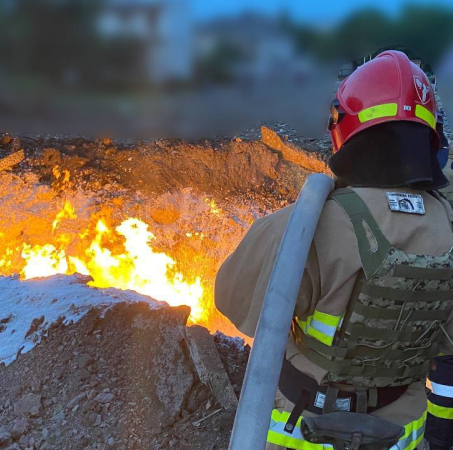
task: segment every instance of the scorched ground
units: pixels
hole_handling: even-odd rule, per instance
[[[2,208],[0,223],[0,299],[0,340],[2,347],[0,374],[0,449],[94,449],[98,448],[139,449],[226,449],[234,412],[221,410],[210,390],[200,382],[183,336],[185,325],[196,323],[237,337],[238,333],[213,307],[213,283],[218,267],[238,243],[254,220],[294,201],[307,174],[325,166],[325,143],[298,140],[290,131],[278,126],[283,139],[267,128],[261,141],[253,130],[241,138],[193,142],[113,142],[108,139],[96,141],[73,137],[2,136],[0,157],[24,151],[22,162],[0,172],[0,196]],[[249,350],[238,341],[217,333],[214,338],[234,391],[238,394]]]

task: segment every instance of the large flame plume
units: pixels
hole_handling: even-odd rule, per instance
[[[199,277],[193,282],[185,282],[183,274],[177,271],[176,262],[166,254],[153,250],[152,243],[156,238],[145,222],[136,218],[127,218],[118,227],[110,228],[101,218],[96,222],[93,238],[88,238],[93,233],[89,230],[82,230],[79,234],[86,246],[82,254],[72,254],[62,246],[58,248],[51,244],[39,245],[22,244],[22,248],[8,249],[0,262],[0,271],[9,272],[12,265],[13,255],[20,250],[24,265],[19,274],[25,280],[61,274],[71,274],[78,273],[91,276],[90,286],[102,288],[114,287],[123,290],[132,290],[166,302],[173,306],[186,305],[191,306],[191,317],[194,322],[203,320],[204,310],[201,302],[204,291]],[[63,208],[58,212],[52,225],[52,231],[63,245],[71,239],[58,231],[58,225],[64,219],[77,221],[77,214],[70,202],[66,201]]]
[[[215,310],[213,299],[214,278],[220,264],[236,246],[246,230],[258,214],[248,203],[226,204],[228,211],[221,207],[208,195],[201,195],[186,189],[151,197],[120,190],[114,186],[100,186],[99,191],[85,190],[71,181],[68,173],[54,168],[52,185],[41,184],[35,174],[19,176],[9,173],[0,173],[0,200],[4,214],[0,218],[0,276],[19,275],[23,281],[62,274],[72,275],[77,273],[87,277],[87,283],[94,288],[112,288],[135,291],[174,306],[187,305],[192,309],[189,323],[199,323],[214,331],[218,329],[231,334],[239,334],[229,322]]]

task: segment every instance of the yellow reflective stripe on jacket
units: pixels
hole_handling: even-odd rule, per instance
[[[398,442],[395,446],[394,446],[389,450],[414,450],[423,439],[424,435],[427,414],[426,410],[421,418],[411,422],[405,426],[405,432],[402,438]]]
[[[434,115],[426,108],[421,105],[417,104],[416,106],[415,113],[416,117],[417,117],[426,122],[430,126],[435,129],[436,129],[436,125],[437,121]]]
[[[284,429],[286,423],[290,416],[290,413],[283,411],[283,412],[273,409],[267,442],[286,448],[297,450],[330,450],[334,448],[329,444],[313,444],[305,440],[301,432],[300,425],[303,417],[300,417],[292,434],[285,432]],[[423,440],[427,413],[426,411],[421,418],[410,423],[405,426],[405,432],[402,438],[389,450],[414,450],[419,444]]]
[[[270,426],[267,439],[268,442],[282,447],[297,450],[333,450],[333,446],[326,444],[314,444],[305,440],[301,432],[300,425],[301,425],[302,417],[300,417],[292,434],[285,432],[284,428],[291,414],[285,411],[281,412],[274,409],[272,413]]]
[[[299,321],[299,325],[304,333],[315,338],[324,344],[330,346],[332,345],[335,334],[341,323],[342,316],[334,316],[315,310],[313,315],[308,317],[306,321]]]
[[[387,104],[377,105],[363,110],[357,115],[361,123],[364,123],[372,120],[377,119],[384,117],[395,117],[398,112],[398,103],[389,103]]]
[[[453,408],[449,408],[441,406],[436,405],[431,402],[428,399],[428,412],[432,415],[439,418],[453,420]]]

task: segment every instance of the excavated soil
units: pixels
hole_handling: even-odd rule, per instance
[[[189,187],[200,193],[208,193],[221,200],[231,195],[242,195],[257,194],[270,200],[294,200],[309,172],[305,168],[286,160],[282,152],[271,148],[261,141],[260,128],[248,130],[243,137],[232,139],[214,139],[194,142],[161,140],[151,141],[113,141],[107,138],[95,141],[81,137],[61,136],[12,136],[3,132],[0,148],[1,157],[21,149],[25,151],[25,160],[13,170],[17,173],[32,172],[39,175],[39,182],[50,183],[55,181],[52,176],[54,167],[58,166],[60,171],[68,170],[74,183],[79,187],[95,191],[109,185],[152,196]],[[277,124],[272,127],[286,143],[297,146],[300,153],[318,154],[320,159],[325,161],[329,152],[329,142],[297,137],[294,131],[283,124]]]
[[[275,128],[279,136],[267,133],[272,139],[265,144],[258,136],[259,130],[251,130],[242,137],[195,142],[155,141],[148,142],[97,140],[67,136],[14,136],[4,133],[0,140],[0,158],[24,150],[25,160],[0,174],[3,213],[0,228],[8,231],[0,244],[1,253],[22,243],[65,245],[67,253],[81,245],[79,233],[99,216],[114,225],[126,217],[136,217],[148,223],[156,237],[155,248],[172,256],[187,281],[201,276],[205,292],[205,307],[209,314],[205,324],[212,332],[221,329],[213,338],[236,395],[240,393],[249,350],[240,340],[225,335],[238,336],[239,332],[213,308],[213,284],[218,267],[239,242],[253,221],[294,201],[308,174],[314,171],[299,163],[325,165],[326,144],[310,141],[296,140],[292,132],[279,125]],[[113,307],[104,315],[94,309],[79,322],[65,325],[62,319],[50,328],[46,338],[7,367],[0,367],[0,449],[26,449],[135,449],[226,450],[235,412],[222,410],[208,387],[200,382],[183,335],[189,309],[184,307],[149,310],[145,304],[121,304]],[[57,231],[66,233],[65,241],[50,231],[56,214],[67,199],[77,209],[78,223],[62,220]],[[30,332],[40,324],[38,317]]]
[[[156,251],[165,252],[177,262],[177,268],[190,283],[199,277],[204,287],[207,316],[202,324],[214,332],[218,329],[232,335],[240,334],[213,308],[213,288],[215,276],[220,265],[234,249],[255,220],[287,205],[295,200],[308,174],[313,173],[313,167],[325,167],[328,149],[328,141],[303,140],[283,124],[276,124],[267,131],[268,140],[261,138],[262,129],[257,127],[234,139],[215,139],[195,142],[173,141],[113,141],[109,139],[92,140],[73,136],[14,136],[4,132],[0,138],[0,158],[24,150],[25,160],[8,170],[0,171],[0,195],[4,214],[0,219],[0,230],[7,230],[0,244],[0,257],[25,243],[31,246],[50,244],[74,255],[84,254],[84,243],[79,231],[94,228],[96,219],[101,218],[113,228],[129,217],[137,218],[147,223],[156,238],[152,245]],[[53,233],[53,222],[66,201],[70,201],[77,213],[77,222],[66,218],[60,222],[57,231]],[[22,268],[19,251],[12,267]],[[11,275],[11,271],[0,268],[0,274]]]
[[[199,381],[184,338],[184,327],[189,311],[186,307],[150,310],[146,303],[131,304],[121,303],[114,306],[103,315],[94,308],[78,323],[65,326],[62,321],[51,326],[45,339],[27,354],[21,355],[12,365],[0,367],[0,448],[15,449],[81,449],[132,449],[155,450],[172,448],[180,450],[226,450],[235,412],[222,410],[208,388]],[[217,333],[215,340],[223,362],[237,393],[240,391],[249,349],[239,341]]]

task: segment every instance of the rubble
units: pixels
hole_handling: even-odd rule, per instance
[[[15,331],[26,341],[39,335],[33,346],[15,360],[0,366],[0,448],[59,450],[118,449],[134,449],[155,450],[172,448],[183,450],[226,449],[235,411],[223,408],[209,389],[200,379],[185,339],[185,328],[190,308],[184,307],[171,308],[163,303],[133,293],[93,289],[92,304],[82,303],[76,312],[62,307],[67,300],[69,290],[73,289],[75,299],[88,288],[80,283],[74,287],[77,278],[59,276],[25,283],[16,279],[0,279],[0,284],[24,285],[23,297],[19,298],[18,292],[8,307],[11,316],[7,330],[0,334],[0,343],[11,349]],[[238,365],[245,366],[247,349],[239,339],[229,352],[230,363],[223,366],[229,376],[235,372]],[[39,328],[26,338],[24,330],[33,322],[32,314],[18,322],[19,312],[32,308],[36,317],[47,316]],[[225,365],[225,347],[219,334],[211,343],[215,342]],[[51,285],[58,286],[52,293],[49,305],[43,292]],[[205,339],[212,339],[205,333]],[[237,379],[230,379],[236,385]]]
[[[190,351],[191,356],[201,382],[210,387],[211,391],[223,409],[237,409],[238,400],[228,377],[222,364],[213,340],[209,333],[205,328],[198,326],[194,326],[186,329],[186,336]]]
[[[106,309],[117,303],[126,301],[131,302],[148,301],[149,307],[157,309],[166,306],[164,304],[132,292],[121,292],[114,289],[97,290],[89,288],[86,284],[86,277],[76,275],[69,277],[60,275],[55,277],[23,282],[16,277],[0,278],[0,289],[2,298],[0,302],[0,322],[4,325],[0,337],[0,363],[9,364],[13,362],[17,356],[28,352],[38,343],[47,337],[51,326],[57,321],[62,321],[66,324],[75,323],[94,307]],[[34,396],[23,400],[24,408],[31,402]]]
[[[0,159],[0,171],[4,170],[9,169],[20,163],[25,159],[25,155],[23,150],[19,150],[21,151],[15,152],[5,157]]]
[[[277,132],[265,126],[261,127],[262,142],[271,148],[280,152],[285,160],[298,165],[309,171],[316,173],[322,173],[331,174],[327,164],[327,159],[322,154],[305,150],[290,142],[289,139],[282,139]]]

